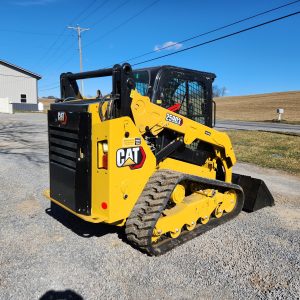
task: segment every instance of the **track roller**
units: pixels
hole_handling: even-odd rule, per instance
[[[151,255],[160,255],[189,240],[217,226],[234,218],[241,210],[243,206],[244,197],[242,189],[237,185],[195,176],[169,170],[158,170],[150,179],[127,220],[125,232],[129,241],[141,250]],[[201,188],[196,189],[197,185]]]

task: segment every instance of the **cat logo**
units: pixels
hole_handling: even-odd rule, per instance
[[[137,169],[142,167],[144,163],[146,158],[146,154],[143,148],[140,146],[141,147],[136,147],[124,148],[118,149],[116,155],[116,161],[117,167],[124,167],[129,166],[131,170],[136,169]]]
[[[60,124],[65,125],[67,122],[67,114],[64,112],[58,112],[57,115],[57,119]]]

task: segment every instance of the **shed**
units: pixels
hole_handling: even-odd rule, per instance
[[[12,103],[14,109],[21,110],[37,110],[38,104],[38,82],[42,77],[37,74],[15,65],[4,60],[0,59],[0,107],[2,102]]]

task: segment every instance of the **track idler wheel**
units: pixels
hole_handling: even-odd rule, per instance
[[[220,207],[219,205],[214,211],[214,215],[216,218],[220,218],[223,214],[223,211]]]
[[[176,232],[170,232],[170,236],[173,238],[178,238],[181,232],[181,229],[176,228],[175,231]]]
[[[202,217],[200,220],[202,224],[207,224],[209,222],[210,218],[210,216],[204,216],[206,217]]]
[[[197,223],[198,222],[193,221],[189,224],[186,224],[186,229],[189,231],[191,231],[196,227]]]
[[[181,203],[185,197],[185,187],[183,185],[179,184],[177,184],[172,193],[170,199],[171,197],[172,202],[176,204]]]
[[[230,212],[235,208],[237,201],[237,195],[235,191],[231,190],[229,190],[224,193],[228,198],[228,200],[222,205],[225,211],[225,212],[229,213]]]

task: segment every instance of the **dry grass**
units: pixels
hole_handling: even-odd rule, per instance
[[[227,131],[232,141],[235,153],[238,161],[252,163],[262,166],[286,171],[292,174],[300,175],[300,137],[296,136],[265,132],[255,131]]]
[[[293,123],[300,123],[300,91],[292,91],[288,92],[265,94],[261,94],[245,96],[225,97],[215,98],[217,105],[217,119],[230,120],[260,121],[271,121],[277,118],[276,109],[279,108],[284,108],[285,112],[283,116],[284,120]]]

